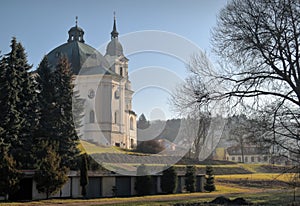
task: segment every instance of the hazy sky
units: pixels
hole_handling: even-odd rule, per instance
[[[29,62],[36,68],[43,56],[56,47],[66,42],[68,37],[68,30],[75,25],[75,16],[78,16],[78,25],[85,30],[84,38],[86,43],[97,49],[104,55],[101,45],[106,44],[110,39],[110,33],[112,29],[113,17],[113,12],[116,11],[117,23],[117,28],[120,35],[120,40],[124,47],[125,55],[128,54],[126,46],[128,42],[122,42],[122,36],[146,30],[153,30],[169,32],[190,41],[195,45],[209,53],[211,52],[210,43],[210,34],[211,30],[216,24],[216,18],[220,9],[226,5],[227,0],[105,0],[55,0],[51,1],[47,0],[2,0],[0,3],[0,16],[1,20],[0,41],[0,50],[2,55],[8,52],[11,39],[14,36],[22,43],[26,50]],[[126,55],[129,59],[129,70],[130,74],[136,71],[144,70],[140,68],[152,67],[154,76],[138,73],[132,81],[133,88],[135,88],[137,76],[139,81],[143,81],[143,79],[154,78],[161,82],[167,81],[173,74],[179,78],[184,79],[186,75],[186,70],[183,62],[176,57],[157,52],[139,52]],[[168,99],[170,89],[166,88],[162,85],[153,85],[139,88],[134,97],[133,102],[133,108],[139,116],[143,112],[148,119],[165,118],[171,118],[177,116],[169,110]],[[173,73],[170,75],[159,72],[160,68]],[[182,48],[182,46],[175,48],[176,52]],[[160,44],[165,42],[150,42]],[[172,47],[169,42],[166,46]]]

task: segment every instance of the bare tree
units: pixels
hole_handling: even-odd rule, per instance
[[[181,132],[180,138],[185,141],[185,145],[189,144],[190,149],[189,155],[196,159],[200,159],[202,160],[208,157],[217,145],[220,139],[224,125],[225,119],[220,116],[220,111],[223,107],[220,107],[220,101],[207,101],[212,89],[217,92],[216,87],[217,83],[208,76],[203,76],[201,71],[212,70],[212,65],[205,54],[203,53],[193,56],[195,57],[187,67],[189,75],[182,86],[181,84],[171,96],[171,104],[176,112],[183,117],[185,117],[181,124]],[[199,61],[195,61],[196,57]],[[193,65],[197,62],[197,66]]]
[[[276,145],[276,151],[291,157],[299,157],[300,153],[300,29],[300,0],[295,0],[231,0],[220,13],[218,17],[218,22],[212,33],[212,42],[215,54],[220,58],[220,68],[214,69],[203,52],[193,56],[188,68],[190,75],[183,86],[175,92],[172,99],[175,107],[186,113],[200,114],[204,111],[211,112],[216,102],[223,101],[222,105],[227,105],[232,110],[241,113],[242,109],[247,111],[247,116],[257,120],[258,128],[262,131],[253,131],[257,138],[261,138],[269,144]],[[265,124],[265,128],[261,127],[260,123]]]
[[[300,113],[299,109],[300,103],[300,4],[299,0],[274,0],[270,1],[260,0],[255,1],[251,0],[232,0],[227,5],[220,13],[217,26],[213,31],[213,37],[212,41],[215,53],[219,56],[222,63],[220,71],[212,70],[206,70],[202,67],[203,61],[198,57],[194,58],[193,63],[194,70],[200,70],[196,73],[209,77],[223,86],[224,90],[211,90],[205,93],[202,93],[199,99],[205,103],[222,99],[226,99],[230,106],[242,105],[244,109],[247,109],[248,114],[259,118],[264,115],[273,132],[267,134],[266,139],[279,147],[284,151],[289,151],[290,156],[300,154],[300,138],[299,134],[300,122]]]

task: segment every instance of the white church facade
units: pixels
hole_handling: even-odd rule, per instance
[[[123,48],[118,39],[118,33],[116,27],[116,19],[114,18],[113,30],[111,33],[111,41],[107,44],[106,53],[104,56],[94,48],[86,44],[84,40],[84,31],[77,24],[68,31],[69,37],[67,43],[61,45],[52,50],[47,56],[50,65],[55,66],[61,56],[66,56],[71,64],[71,68],[75,78],[74,83],[75,86],[74,91],[79,91],[80,98],[84,99],[84,116],[82,119],[82,126],[80,129],[81,139],[100,144],[110,146],[116,146],[129,149],[135,147],[137,143],[136,115],[132,108],[132,96],[134,92],[131,89],[131,83],[128,74],[128,61],[123,52]]]

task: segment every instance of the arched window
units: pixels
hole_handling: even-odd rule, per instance
[[[133,124],[133,117],[130,117],[130,129],[133,130],[134,129]]]
[[[124,68],[120,67],[120,75],[123,76],[123,69]]]
[[[90,121],[88,122],[93,123],[95,122],[95,115],[93,109],[92,111],[91,109],[89,119]]]
[[[118,122],[118,117],[119,119],[118,114],[118,112],[116,111],[114,115],[114,123],[117,124]]]

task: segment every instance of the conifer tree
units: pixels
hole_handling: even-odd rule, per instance
[[[196,171],[196,167],[194,166],[188,166],[186,167],[185,182],[185,186],[187,191],[191,192],[195,192],[196,181],[196,177],[195,173]]]
[[[213,167],[211,166],[206,166],[206,182],[204,186],[204,189],[209,192],[215,191],[216,190],[214,182],[214,178]]]
[[[39,146],[41,153],[44,152],[44,156],[40,156],[40,160],[38,163],[38,168],[34,176],[34,180],[36,181],[36,187],[39,192],[47,193],[46,194],[47,200],[49,197],[49,195],[54,194],[61,189],[68,179],[67,174],[67,168],[61,166],[61,158],[57,153],[57,146],[54,142],[50,143],[46,141],[40,141]]]
[[[21,43],[17,43],[16,48],[16,54],[15,65],[18,70],[20,78],[21,78],[19,83],[22,89],[19,95],[19,102],[17,102],[17,109],[20,113],[22,120],[19,136],[19,141],[20,145],[15,149],[16,151],[14,155],[20,167],[24,169],[30,169],[34,168],[32,145],[33,145],[33,138],[36,132],[39,115],[37,93],[37,85],[35,82],[33,73],[29,72],[32,66],[28,64],[27,60],[27,56],[23,47]]]
[[[161,187],[162,191],[168,194],[174,193],[176,191],[177,187],[177,174],[175,168],[172,166],[163,171],[163,175],[161,177]]]
[[[152,185],[152,179],[150,175],[147,175],[146,166],[143,164],[137,168],[137,175],[140,175],[136,177],[135,190],[136,190],[138,195],[146,195],[150,194]]]
[[[88,158],[86,153],[81,155],[81,159],[80,176],[80,185],[82,188],[82,189],[81,193],[84,198],[85,198],[87,194],[86,187],[88,184],[88,165],[87,158]]]
[[[32,74],[30,73],[31,65],[28,64],[25,51],[22,45],[14,38],[11,40],[11,51],[1,59],[0,68],[0,103],[1,101],[0,110],[0,124],[2,128],[2,132],[0,135],[4,142],[10,145],[10,151],[17,163],[18,168],[33,168],[33,156],[31,148],[32,148],[32,138],[33,138],[38,119],[38,115],[36,93],[36,89]]]
[[[150,125],[149,121],[148,121],[143,113],[142,113],[139,118],[137,123],[137,127],[140,129],[147,129]]]
[[[15,148],[18,148],[20,145],[19,136],[20,132],[24,119],[21,117],[18,105],[20,101],[20,94],[22,90],[20,82],[21,78],[19,74],[18,68],[17,53],[17,42],[14,37],[11,42],[11,52],[4,56],[0,61],[0,115],[0,122],[1,130],[0,137],[5,144],[9,145],[9,154],[15,154]]]
[[[72,82],[72,75],[69,62],[66,57],[62,57],[59,62],[54,73],[54,77],[53,81],[55,86],[54,100],[55,102],[55,114],[57,118],[57,126],[56,130],[57,134],[55,138],[58,138],[59,146],[58,152],[62,159],[62,166],[66,166],[70,168],[76,168],[76,159],[78,158],[79,152],[78,146],[79,142],[79,138],[77,134],[73,117],[72,108],[72,102],[73,90],[74,86]]]
[[[54,97],[55,90],[55,86],[53,81],[53,77],[48,61],[47,57],[45,56],[39,65],[37,69],[37,75],[36,79],[38,86],[38,98],[40,114],[40,118],[36,135],[35,144],[37,144],[41,141],[47,141],[49,142],[54,141],[58,141],[59,137],[55,138],[57,135],[56,125],[57,117],[55,114],[56,109],[56,105]]]
[[[21,176],[20,172],[16,169],[16,163],[14,159],[8,152],[8,146],[2,142],[0,144],[0,196],[4,195],[6,200],[8,199],[8,195],[14,193],[18,188],[19,181]]]
[[[73,169],[78,169],[77,166],[79,151],[77,147],[79,140],[76,130],[75,125],[76,124],[80,125],[81,111],[83,111],[83,105],[82,100],[75,94],[73,97],[73,92],[72,75],[70,70],[70,66],[67,59],[64,57],[60,59],[55,71],[52,72],[46,56],[44,57],[37,70],[38,75],[37,82],[38,80],[39,90],[40,118],[38,133],[38,140],[35,141],[45,140],[58,143],[57,153],[62,157],[61,165]],[[73,117],[72,108],[72,101],[76,103],[74,114],[75,112],[76,121]]]

